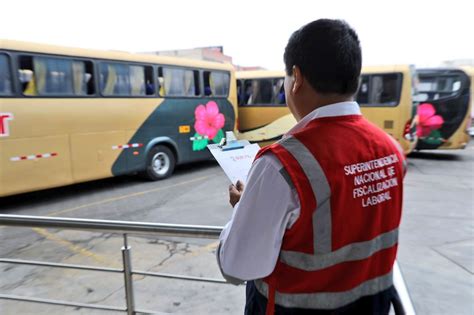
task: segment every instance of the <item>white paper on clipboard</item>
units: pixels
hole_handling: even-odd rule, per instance
[[[212,144],[207,146],[210,151],[229,179],[234,185],[239,180],[246,184],[249,171],[257,153],[260,149],[259,144],[250,144],[247,140],[238,141],[245,146],[243,148],[224,151],[216,144]]]

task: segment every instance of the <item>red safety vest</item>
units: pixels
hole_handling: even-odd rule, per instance
[[[393,286],[392,269],[396,257],[399,226],[402,208],[403,184],[405,158],[391,138],[383,131],[359,115],[317,118],[299,132],[263,149],[258,153],[257,159],[269,150],[279,159],[297,191],[300,203],[300,217],[284,235],[279,258],[272,274],[255,282],[257,289],[268,299],[267,314],[273,314],[275,303],[284,307],[314,309],[335,309],[351,303],[364,296],[374,295]]]

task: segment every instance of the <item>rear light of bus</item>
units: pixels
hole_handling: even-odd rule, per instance
[[[412,131],[412,119],[409,119],[405,125],[404,129],[404,133],[403,134],[405,139],[409,141],[413,141],[414,139],[414,135]]]

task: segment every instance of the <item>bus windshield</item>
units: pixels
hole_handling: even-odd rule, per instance
[[[418,90],[420,97],[426,100],[435,100],[441,98],[453,96],[457,94],[461,88],[462,84],[462,78],[460,74],[452,73],[443,76],[429,75],[422,76],[418,85]]]
[[[419,140],[417,145],[417,149],[454,149],[464,148],[469,140],[469,137],[466,132],[470,111],[470,90],[469,77],[462,70],[454,69],[420,69],[418,72],[419,79],[417,99],[420,103],[418,107],[418,117],[419,123],[417,133]]]

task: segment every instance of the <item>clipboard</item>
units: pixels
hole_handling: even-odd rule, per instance
[[[256,155],[260,149],[259,144],[252,144],[247,140],[236,140],[232,132],[226,132],[226,137],[218,144],[211,144],[207,146],[210,151],[231,182],[234,184],[239,180],[246,184],[248,174]]]

